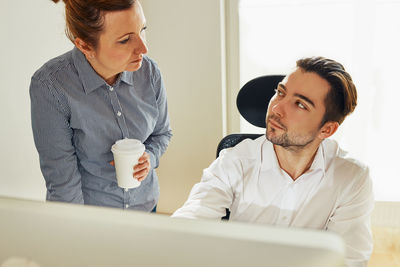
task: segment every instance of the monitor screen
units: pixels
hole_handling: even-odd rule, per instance
[[[344,266],[344,243],[336,234],[320,231],[275,227],[234,222],[171,218],[165,215],[90,206],[49,202],[45,202],[6,198],[0,198],[0,267],[7,267],[67,267],[94,266],[98,267],[123,266],[279,266],[323,266],[328,267]]]

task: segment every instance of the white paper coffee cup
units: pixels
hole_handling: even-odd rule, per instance
[[[115,167],[118,186],[122,188],[134,188],[140,186],[141,182],[133,177],[133,167],[138,164],[138,159],[142,156],[145,150],[145,146],[139,140],[133,139],[123,139],[117,141],[111,148],[114,158]]]

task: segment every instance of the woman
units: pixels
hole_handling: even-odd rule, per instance
[[[75,46],[72,50],[49,61],[33,75],[30,87],[32,126],[36,148],[39,154],[41,169],[46,182],[47,192],[47,200],[134,209],[146,211],[155,211],[159,193],[158,179],[154,169],[158,166],[159,158],[165,151],[172,135],[168,119],[166,94],[161,75],[156,63],[144,55],[147,51],[145,40],[146,21],[140,3],[136,0],[65,0],[66,33]],[[132,171],[134,179],[141,181],[141,185],[136,188],[125,190],[117,186],[115,171],[111,147],[116,141],[124,138],[140,139],[145,145],[146,150]]]

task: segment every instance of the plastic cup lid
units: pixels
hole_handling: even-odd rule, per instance
[[[111,150],[114,152],[115,151],[119,153],[128,153],[139,152],[143,153],[144,149],[144,146],[139,140],[135,139],[121,139],[123,140],[119,140],[113,145]]]

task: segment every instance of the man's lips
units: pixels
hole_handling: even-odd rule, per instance
[[[268,120],[268,121],[274,128],[278,128],[284,130],[284,127],[280,124],[277,122],[271,119]]]

